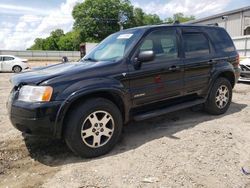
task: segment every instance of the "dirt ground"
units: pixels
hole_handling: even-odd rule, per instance
[[[220,116],[209,115],[201,111],[183,110],[167,115],[142,122],[132,123],[125,127],[122,138],[113,151],[104,156],[92,159],[83,159],[76,156],[67,148],[64,142],[56,140],[27,136],[22,134],[12,127],[7,115],[6,103],[11,86],[9,79],[12,73],[0,73],[0,187],[59,187],[122,187],[126,188],[133,187],[244,187],[250,188],[250,175],[243,174],[241,168],[250,166],[250,84],[239,83],[234,90],[233,102],[227,113]]]

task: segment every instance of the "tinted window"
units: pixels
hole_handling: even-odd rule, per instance
[[[4,58],[3,56],[3,61],[10,61],[15,59],[12,57],[5,56]]]
[[[207,39],[204,35],[205,34],[199,33],[184,33],[183,37],[184,43],[185,56],[188,58],[189,57],[197,57],[201,56],[208,55],[210,51],[209,48],[209,43]]]
[[[175,30],[158,30],[160,31],[155,31],[149,34],[145,39],[142,44],[140,48],[140,51],[146,51],[151,50],[155,52],[156,58],[177,58],[177,49],[176,34]]]
[[[3,57],[0,57],[0,61],[3,61]]]
[[[224,29],[220,28],[207,28],[207,33],[210,37],[213,43],[214,47],[216,50],[217,51],[227,52],[231,52],[235,51],[235,48],[233,43],[230,37],[226,31]]]

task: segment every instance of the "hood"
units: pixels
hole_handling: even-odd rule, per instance
[[[84,62],[62,63],[48,66],[39,68],[21,73],[14,75],[11,79],[12,84],[16,86],[20,84],[20,83],[27,84],[32,84],[36,85],[46,80],[59,76],[66,74],[74,74],[74,73],[90,69],[105,64],[102,62],[94,62],[86,61]]]

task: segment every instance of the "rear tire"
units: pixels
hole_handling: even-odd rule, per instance
[[[12,72],[18,73],[22,71],[22,68],[20,66],[16,65],[17,66],[14,66],[12,70],[14,71]]]
[[[221,77],[215,81],[215,82],[211,90],[208,98],[204,106],[205,111],[206,111],[211,114],[216,115],[224,114],[228,109],[231,103],[232,97],[232,88],[231,84],[228,79]]]
[[[123,123],[121,113],[117,106],[110,101],[102,98],[94,98],[96,99],[91,99],[73,108],[67,118],[66,124],[66,128],[64,136],[66,142],[70,149],[76,154],[86,158],[95,157],[105,154],[113,148],[117,142],[120,136],[122,129]]]

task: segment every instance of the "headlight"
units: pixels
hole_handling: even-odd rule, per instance
[[[53,92],[53,88],[49,86],[32,86],[24,85],[26,86],[22,86],[19,92],[18,100],[28,102],[43,102],[50,101]]]

